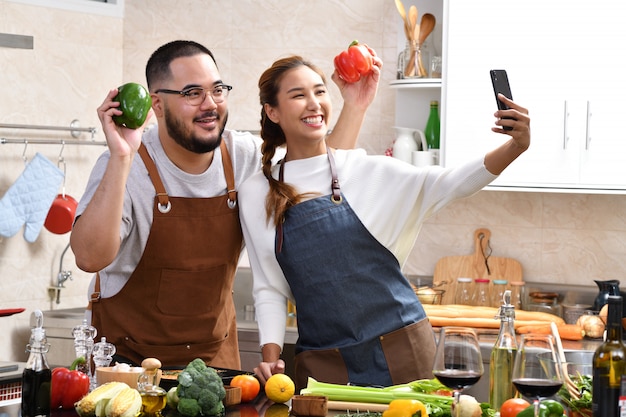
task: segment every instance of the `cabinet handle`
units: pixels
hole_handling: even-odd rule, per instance
[[[564,114],[563,119],[564,123],[563,130],[563,150],[567,150],[567,145],[569,140],[568,127],[569,113],[567,100],[565,100],[564,103]]]
[[[590,101],[587,101],[586,123],[586,135],[585,146],[585,150],[588,151],[589,149],[591,138],[590,134],[591,128],[590,124],[591,122],[591,115],[592,117],[591,106]]]

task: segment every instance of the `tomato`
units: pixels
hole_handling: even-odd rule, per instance
[[[231,380],[230,385],[241,388],[242,392],[241,398],[242,402],[249,402],[255,399],[260,391],[260,384],[258,380],[255,376],[243,374],[244,375],[237,375]]]
[[[518,413],[530,406],[530,403],[525,400],[521,398],[512,398],[507,400],[501,405],[500,410],[500,417],[516,417]]]

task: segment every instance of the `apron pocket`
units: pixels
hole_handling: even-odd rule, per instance
[[[419,379],[431,379],[436,345],[433,331],[429,321],[425,319],[381,336],[380,340],[382,347],[394,385],[410,382]]]
[[[347,369],[341,354],[338,349],[324,349],[320,350],[309,350],[298,353],[295,357],[295,363],[296,393],[307,386],[309,376],[321,382],[325,382],[337,384],[346,384],[349,382]]]
[[[161,313],[172,316],[194,316],[211,312],[216,305],[220,305],[225,289],[227,265],[219,266],[197,271],[191,271],[167,269],[162,270],[160,278],[156,306]],[[231,291],[226,291],[229,295]]]
[[[225,339],[207,343],[168,345],[154,345],[142,344],[129,340],[125,340],[126,349],[121,349],[120,355],[128,357],[137,363],[141,363],[144,358],[151,357],[156,357],[162,362],[162,366],[183,368],[195,358],[200,358],[207,363],[211,361],[222,345]]]

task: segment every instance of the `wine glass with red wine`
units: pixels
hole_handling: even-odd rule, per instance
[[[464,327],[449,327],[441,328],[434,360],[433,370],[433,374],[443,385],[454,390],[454,394],[453,411],[454,415],[458,415],[458,404],[460,395],[463,390],[472,386],[478,382],[484,371],[480,348],[476,333],[473,329]]]
[[[512,382],[522,395],[533,400],[535,417],[539,417],[540,400],[555,395],[563,385],[562,369],[560,359],[556,352],[553,335],[533,334],[527,334],[523,336],[515,358],[512,376]],[[553,360],[544,360],[546,356],[550,356]]]

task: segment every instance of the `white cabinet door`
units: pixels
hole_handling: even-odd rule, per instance
[[[480,0],[469,2],[462,0],[448,0],[446,4],[446,33],[444,37],[445,60],[442,114],[445,165],[457,165],[473,155],[481,155],[504,141],[505,137],[490,132],[496,105],[489,75],[489,69],[507,69],[514,100],[530,110],[532,139],[531,148],[509,167],[494,184],[504,186],[559,187],[626,187],[626,164],[619,160],[626,150],[626,140],[620,140],[618,132],[620,109],[616,100],[624,96],[624,81],[616,70],[613,77],[608,77],[609,71],[603,73],[600,69],[618,68],[616,53],[610,55],[608,45],[624,45],[623,30],[617,22],[617,16],[624,16],[622,3],[608,0],[585,2],[529,0]],[[611,89],[620,92],[611,98]],[[614,174],[619,167],[620,179]]]

